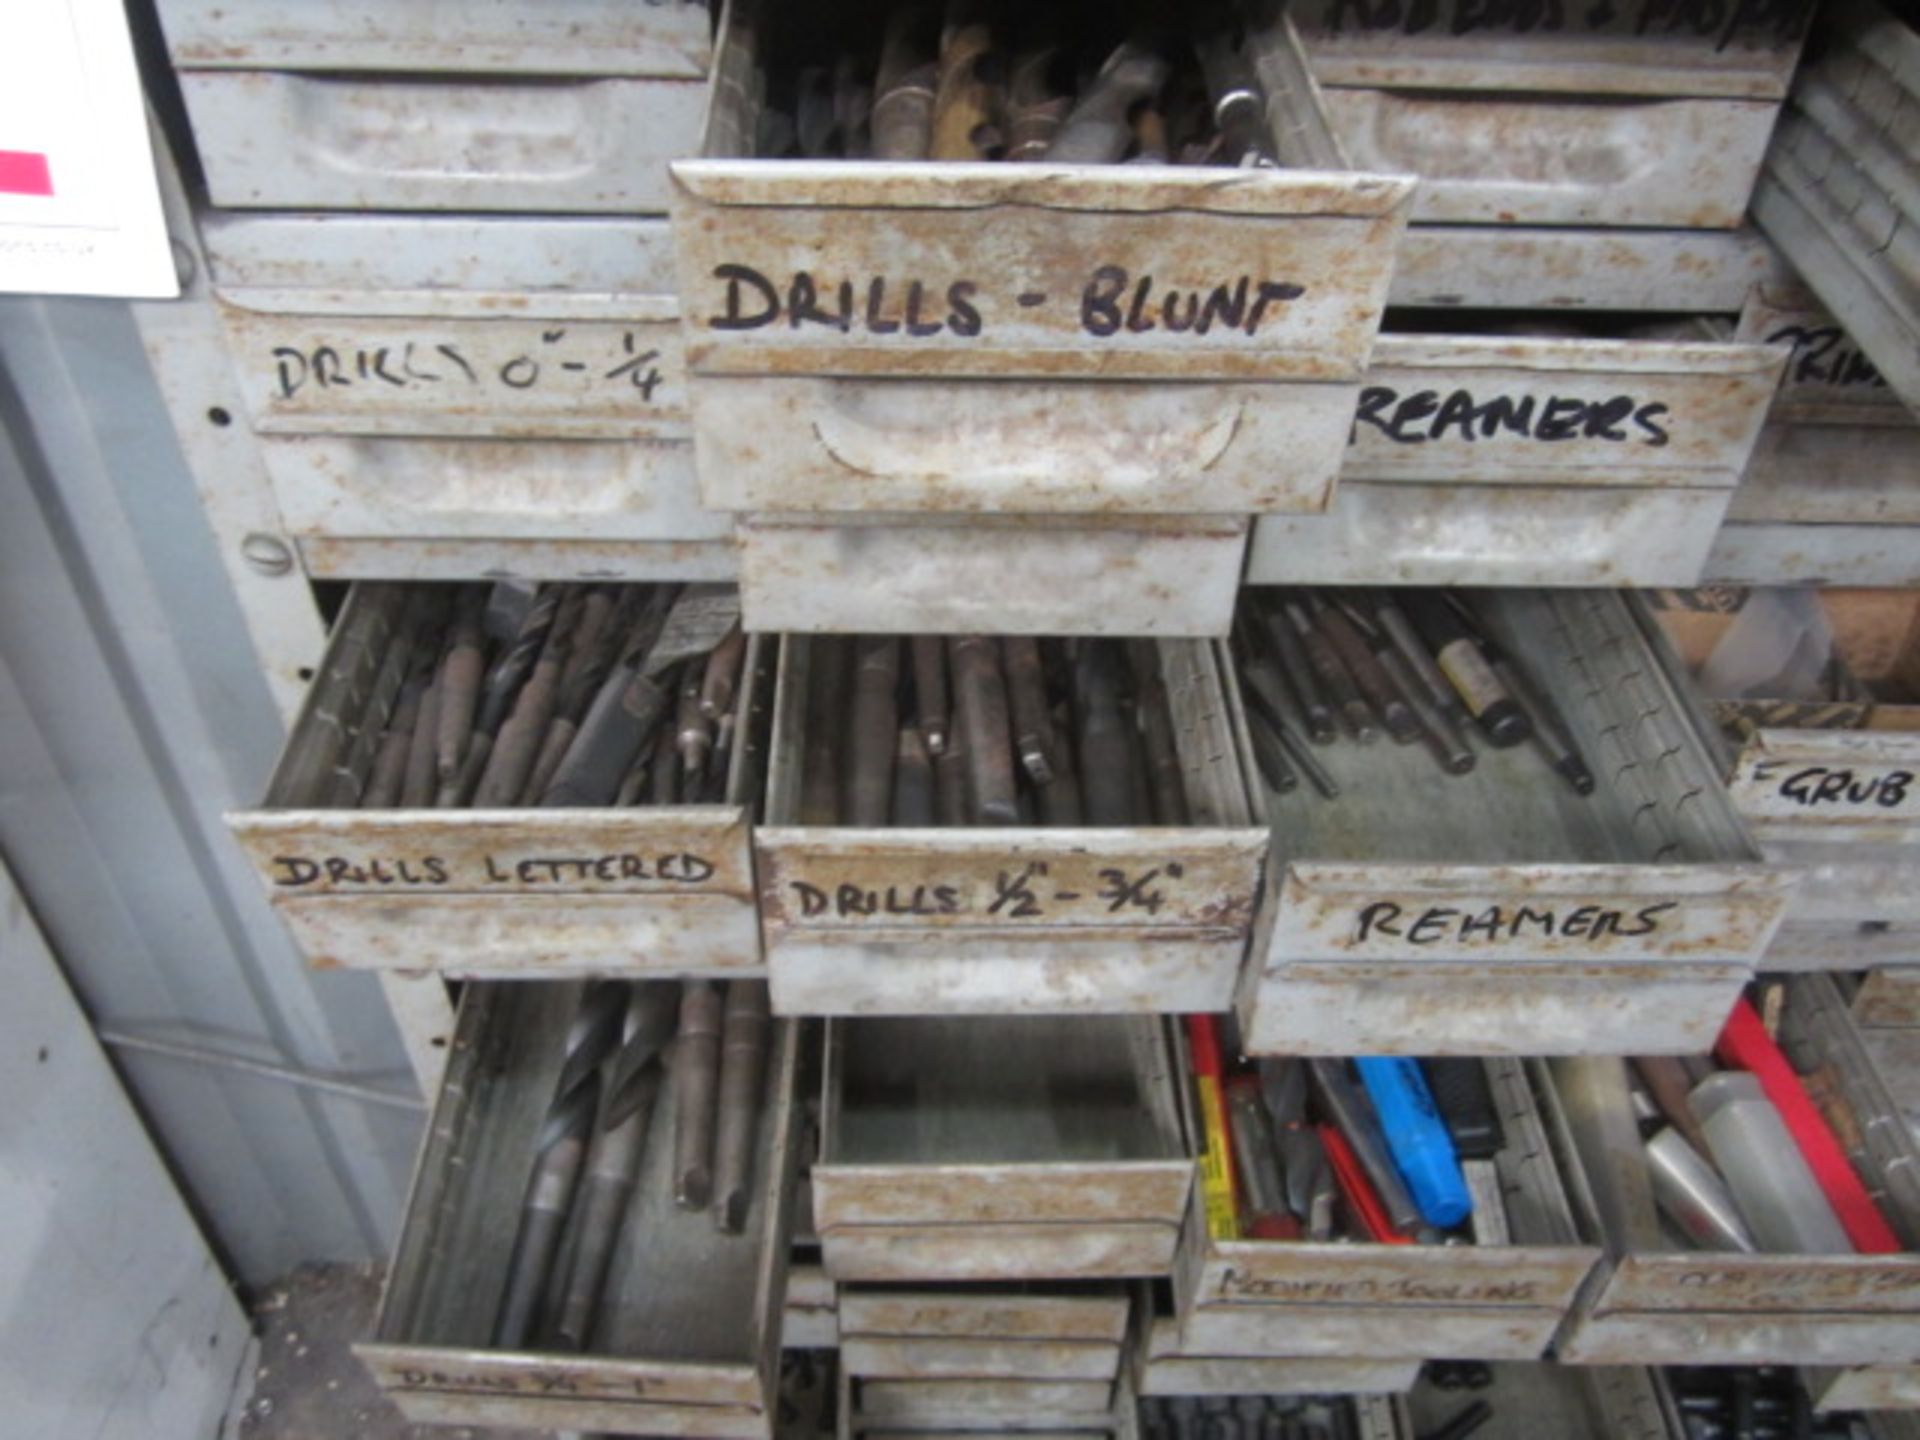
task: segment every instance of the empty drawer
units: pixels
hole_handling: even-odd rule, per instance
[[[759,789],[760,758],[751,742],[732,749],[723,803],[599,808],[455,809],[353,809],[368,783],[378,745],[421,640],[409,606],[435,587],[367,584],[352,590],[262,806],[227,818],[302,953],[315,965],[440,970],[465,975],[653,970],[671,973],[757,974],[762,972],[748,827]],[[739,704],[749,730],[771,684],[774,642],[750,641]]]
[[[1313,750],[1342,790],[1331,802],[1308,786],[1265,797],[1275,847],[1238,1007],[1247,1051],[1258,1054],[1540,1054],[1698,1051],[1709,1045],[1779,923],[1790,878],[1767,868],[1730,802],[1696,723],[1625,599],[1607,591],[1479,591],[1470,598],[1480,622],[1558,708],[1598,782],[1592,794],[1578,795],[1531,745],[1502,749],[1468,738],[1477,764],[1467,775],[1447,774],[1424,745],[1357,745],[1347,740]]]
[[[761,1114],[752,1203],[742,1234],[721,1234],[705,1210],[682,1210],[673,1203],[673,1082],[670,1074],[649,1123],[637,1190],[612,1259],[600,1320],[587,1352],[501,1350],[490,1343],[539,1133],[554,1096],[582,987],[562,984],[474,984],[463,995],[460,1020],[371,1341],[355,1349],[411,1422],[711,1437],[772,1437],[794,1153],[793,1094],[799,1049],[792,1024],[774,1025]]]
[[[775,1005],[782,1014],[877,1014],[1176,1011],[1222,1008],[1234,992],[1253,919],[1267,837],[1251,825],[1251,801],[1233,744],[1227,694],[1213,652],[1204,641],[1153,642],[1163,700],[1156,700],[1138,675],[1142,704],[1162,704],[1170,724],[1187,824],[1045,827],[1039,823],[891,829],[808,823],[803,807],[812,768],[826,769],[846,716],[823,697],[840,683],[823,666],[829,642],[812,636],[787,639],[777,692],[768,822],[756,832],[755,851]],[[808,721],[835,727],[810,743]],[[899,669],[912,669],[904,642]]]
[[[1121,1278],[1165,1273],[1170,1265],[1193,1174],[1164,1020],[1144,1017],[900,1017],[829,1022],[820,1161],[813,1170],[815,1212],[828,1272],[838,1280],[996,1280]]]
[[[1619,1061],[1591,1060],[1555,1065],[1556,1092],[1568,1138],[1562,1152],[1576,1157],[1584,1177],[1574,1194],[1590,1193],[1582,1223],[1604,1240],[1608,1256],[1583,1296],[1558,1347],[1561,1360],[1581,1364],[1658,1364],[1682,1355],[1695,1364],[1911,1365],[1920,1360],[1920,1255],[1733,1253],[1686,1249],[1664,1235],[1653,1209],[1653,1195]],[[1795,1064],[1828,1065],[1842,1100],[1860,1125],[1857,1138],[1842,1138],[1857,1171],[1906,1245],[1914,1242],[1916,1154],[1913,1139],[1865,1054],[1837,989],[1826,975],[1789,976],[1778,1040]]]

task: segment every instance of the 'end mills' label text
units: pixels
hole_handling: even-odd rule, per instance
[[[800,271],[777,279],[747,265],[727,263],[714,267],[713,277],[721,286],[718,305],[703,318],[708,330],[724,332],[819,329],[871,337],[974,339],[988,334],[998,317],[1068,307],[1080,331],[1100,339],[1162,331],[1181,335],[1255,337],[1281,320],[1289,304],[1307,293],[1303,284],[1244,274],[1200,286],[1173,285],[1152,274],[1137,274],[1119,265],[1099,265],[1070,294],[1058,295],[1036,289],[1003,295],[968,277],[945,281],[880,276],[841,278]]]

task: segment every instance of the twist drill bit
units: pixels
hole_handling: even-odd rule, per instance
[[[1044,786],[1053,779],[1052,755],[1054,742],[1038,642],[1031,636],[1003,636],[1001,645],[1015,745],[1021,764],[1034,784]]]
[[[1052,779],[1038,790],[1038,801],[1042,823],[1050,827],[1073,827],[1083,824],[1084,816],[1077,758],[1066,738],[1072,729],[1069,711],[1063,706],[1055,715],[1052,727],[1054,739]]]
[[[975,823],[991,825],[1017,825],[1019,812],[1015,786],[1012,738],[1007,693],[999,662],[999,649],[991,637],[972,635],[954,638],[950,647],[954,669],[955,698],[966,736],[969,807]]]
[[[569,587],[549,585],[541,588],[528,610],[513,640],[497,658],[483,681],[475,727],[489,736],[497,736],[523,683],[527,680],[546,648],[546,643],[559,612],[563,594]]]
[[[448,646],[442,662],[437,737],[437,772],[442,786],[455,783],[464,761],[485,666],[485,639],[482,623],[486,595],[482,589],[469,586],[458,603]]]
[[[965,161],[986,158],[999,142],[993,127],[993,91],[983,75],[983,65],[992,51],[992,35],[984,19],[974,14],[968,0],[959,0],[949,7],[948,20],[942,34],[935,88],[929,155],[934,160]]]
[[[576,735],[587,710],[611,670],[639,618],[647,587],[639,585],[622,586],[616,596],[602,597],[599,587],[589,594],[567,655],[551,720],[521,798],[523,805],[540,804]],[[604,605],[595,604],[598,598],[607,599]]]
[[[664,1054],[673,1032],[678,1001],[673,984],[653,982],[631,986],[618,1049],[607,1059],[604,1099],[585,1162],[585,1174],[578,1202],[578,1241],[558,1309],[555,1333],[558,1344],[578,1351],[589,1341],[606,1283],[611,1260],[634,1189],[648,1126],[664,1077]]]
[[[1196,41],[1196,48],[1211,102],[1213,118],[1219,134],[1219,158],[1224,164],[1244,168],[1272,168],[1278,164],[1266,118],[1266,96],[1244,51],[1227,28],[1216,28]]]
[[[1168,697],[1156,647],[1151,640],[1131,643],[1129,653],[1135,678],[1136,712],[1154,823],[1164,826],[1183,825],[1187,822],[1187,805],[1182,767],[1174,737]]]
[[[546,1288],[567,1215],[571,1207],[600,1098],[600,1065],[619,1040],[627,1006],[627,986],[614,982],[593,982],[587,987],[566,1036],[564,1060],[553,1099],[536,1139],[535,1159],[508,1265],[508,1279],[492,1336],[495,1349],[523,1349],[529,1343],[539,1300]]]
[[[855,641],[853,686],[848,741],[847,787],[843,812],[850,824],[862,827],[886,826],[891,806],[894,761],[898,746],[897,690],[900,643],[897,636],[862,636]]]
[[[674,1164],[675,1196],[682,1208],[703,1208],[711,1198],[715,1100],[717,1087],[722,1003],[718,992],[711,981],[695,980],[686,982],[681,997],[678,1032],[674,1041],[673,1066],[676,1120]]]
[[[654,738],[648,773],[648,804],[655,806],[666,806],[677,803],[681,789],[681,766],[676,733],[672,727],[660,726]]]
[[[410,740],[402,786],[401,806],[410,810],[433,806],[436,786],[437,743],[440,685],[436,682],[428,686],[422,697],[418,717]]]
[[[935,802],[936,823],[941,826],[962,827],[972,823],[967,800],[967,747],[964,731],[957,729],[950,734],[946,748],[934,758]]]
[[[1058,49],[1050,45],[1024,51],[1015,57],[1009,75],[1007,113],[1007,159],[1017,163],[1044,159],[1072,104],[1071,97],[1054,93],[1051,75],[1058,59]]]
[[[676,726],[676,747],[681,760],[683,777],[691,781],[702,775],[713,744],[713,724],[701,711],[699,678],[693,667],[688,667],[682,681],[678,703]]]
[[[403,685],[376,752],[372,772],[360,802],[361,808],[374,809],[394,808],[400,801],[415,732],[418,726],[429,671],[417,668]]]
[[[942,636],[913,636],[911,643],[917,722],[930,755],[938,758],[947,748],[949,710],[946,642]]]
[[[883,40],[871,116],[873,157],[880,160],[924,160],[929,157],[938,70],[924,39],[933,29],[932,6],[919,4],[898,7],[890,15]]]
[[[740,1233],[746,1221],[753,1164],[753,1149],[767,1055],[770,1020],[767,984],[753,980],[733,980],[727,985],[722,1026],[717,1124],[714,1148],[714,1224],[725,1233]]]
[[[737,622],[708,656],[700,684],[699,699],[701,713],[717,723],[722,716],[731,712],[742,669],[748,637]]]
[[[565,665],[571,630],[581,610],[582,596],[570,586],[550,621],[539,655],[514,700],[511,711],[498,728],[489,759],[474,798],[475,808],[498,808],[516,804],[525,789],[557,702],[561,674]]]
[[[1081,774],[1081,791],[1086,823],[1094,827],[1130,825],[1133,821],[1130,747],[1120,706],[1119,649],[1114,642],[1102,639],[1083,640],[1076,649],[1074,676],[1074,709]]]
[[[1114,49],[1059,128],[1045,156],[1049,162],[1071,164],[1107,164],[1120,160],[1134,137],[1129,118],[1135,107],[1155,95],[1164,83],[1169,69],[1165,59],[1131,40]]]

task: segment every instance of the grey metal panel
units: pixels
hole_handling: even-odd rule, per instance
[[[271,766],[281,729],[127,308],[115,301],[0,301],[0,772],[0,843],[95,1022],[141,1038],[268,1063],[267,1071],[210,1066],[150,1050],[125,1050],[122,1063],[136,1098],[238,1277],[261,1281],[306,1258],[364,1258],[385,1249],[421,1123],[416,1113],[290,1082],[270,1068],[352,1079],[403,1095],[413,1089],[404,1056],[376,985],[355,977],[308,977],[223,832],[219,813],[257,791]]]

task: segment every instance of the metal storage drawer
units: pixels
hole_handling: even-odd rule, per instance
[[[1224,1009],[1234,993],[1254,916],[1268,836],[1253,825],[1248,782],[1234,748],[1230,701],[1214,654],[1206,642],[1164,641],[1157,646],[1193,824],[1187,827],[956,827],[899,830],[800,825],[799,818],[812,642],[790,636],[782,647],[769,775],[768,823],[756,829],[754,844],[773,1003],[778,1013],[830,1015],[1173,1012]]]
[[[1517,1059],[1486,1061],[1507,1142],[1496,1160],[1514,1243],[1504,1245],[1218,1240],[1209,1235],[1203,1204],[1196,1188],[1173,1276],[1182,1350],[1213,1355],[1395,1359],[1455,1358],[1533,1360],[1545,1351],[1601,1251],[1580,1239],[1554,1159],[1550,1154],[1530,1079]]]
[[[1416,1381],[1421,1363],[1418,1359],[1329,1357],[1224,1356],[1188,1352],[1181,1343],[1177,1319],[1159,1303],[1157,1287],[1147,1286],[1136,1292],[1133,1344],[1133,1373],[1136,1393],[1143,1396],[1186,1395],[1392,1394],[1407,1391]]]
[[[983,516],[965,520],[931,515],[809,517],[768,514],[741,516],[736,525],[740,582],[748,628],[806,632],[993,633],[1194,636],[1222,635],[1229,626],[1247,546],[1248,520],[1221,516]]]
[[[1660,12],[1624,7],[1475,6],[1468,0],[1445,0],[1421,7],[1337,0],[1295,7],[1294,20],[1315,75],[1323,84],[1445,90],[1483,90],[1777,99],[1786,94],[1812,4],[1725,13],[1705,7]]]
[[[698,79],[706,76],[712,53],[712,18],[706,0],[654,0],[637,6],[620,0],[544,0],[533,7],[514,0],[468,0],[453,6],[421,0],[257,0],[236,6],[225,0],[160,0],[159,9],[172,60],[179,69],[258,69],[662,76]]]
[[[1785,355],[1779,347],[1699,341],[1582,339],[1383,333],[1376,343],[1333,506],[1323,515],[1262,517],[1255,526],[1248,579],[1292,583],[1646,584],[1653,576],[1698,576],[1758,434]]]
[[[1421,180],[1412,211],[1416,221],[1452,224],[1588,225],[1729,229],[1741,224],[1779,107],[1774,101],[1568,97],[1327,88],[1321,98],[1326,120],[1353,163],[1363,169],[1417,174]]]
[[[1896,396],[1866,354],[1812,294],[1793,284],[1757,285],[1742,308],[1735,338],[1749,343],[1791,345],[1791,355],[1768,417],[1773,421],[1822,426],[1917,426],[1920,421]]]
[[[722,41],[704,159],[676,164],[674,209],[695,433],[709,503],[748,511],[1230,513],[1325,506],[1355,390],[1380,314],[1410,191],[1405,178],[1205,167],[875,163],[748,159],[765,79],[752,53],[779,49],[773,6],[740,5]],[[803,324],[793,297],[799,286],[846,310],[845,323]]]
[[[1162,1018],[1128,1017],[863,1018],[828,1022],[820,1157],[813,1170],[815,1215],[828,1271],[837,1281],[999,1280],[1124,1278],[1165,1273],[1170,1266],[1194,1171],[1177,1090],[1174,1052]]]
[[[1805,1375],[1817,1412],[1841,1411],[1920,1410],[1920,1366],[1862,1366],[1849,1369],[1813,1369]]]
[[[706,1437],[771,1437],[796,1133],[792,1110],[798,1051],[795,1025],[781,1021],[773,1028],[751,1208],[742,1235],[722,1235],[705,1211],[681,1210],[672,1201],[672,1078],[649,1128],[633,1210],[612,1261],[606,1305],[617,1321],[592,1354],[501,1351],[488,1346],[538,1134],[551,1102],[581,990],[578,984],[486,984],[469,986],[372,1339],[355,1349],[409,1421]]]
[[[833,1349],[839,1346],[839,1328],[836,1287],[817,1263],[803,1264],[796,1262],[789,1271],[782,1325],[782,1346],[786,1349]]]
[[[1592,796],[1576,796],[1531,750],[1477,747],[1478,766],[1464,777],[1444,774],[1423,747],[1333,745],[1317,752],[1345,792],[1331,803],[1307,789],[1264,797],[1275,846],[1238,1005],[1245,1046],[1251,1054],[1443,1054],[1688,1053],[1707,1049],[1779,922],[1790,878],[1763,866],[1688,709],[1627,599],[1605,591],[1480,591],[1477,612],[1543,691],[1555,698],[1600,783]]]
[[[978,1379],[1112,1381],[1118,1379],[1127,1324],[1127,1299],[1124,1293],[1079,1295],[971,1288],[966,1291],[849,1290],[843,1311],[840,1363],[854,1375],[868,1379]]]
[[[1730,522],[1720,530],[1701,572],[1701,583],[1737,586],[1782,584],[1827,585],[1920,586],[1920,546],[1911,527],[1830,523],[1814,524]]]
[[[390,78],[258,70],[182,71],[179,78],[212,203],[225,207],[617,213],[664,211],[669,197],[667,162],[696,152],[708,86],[697,80],[609,78],[497,80]]]
[[[1729,1254],[1668,1249],[1659,1242],[1652,1215],[1640,1216],[1618,1177],[1623,1160],[1604,1138],[1611,1127],[1623,1134],[1635,1125],[1630,1115],[1616,1114],[1596,1085],[1589,1093],[1571,1077],[1555,1074],[1566,1116],[1566,1154],[1586,1173],[1573,1193],[1591,1192],[1594,1206],[1582,1220],[1605,1240],[1608,1256],[1579,1302],[1558,1347],[1561,1360],[1581,1364],[1662,1364],[1682,1354],[1693,1364],[1911,1365],[1920,1360],[1920,1255]],[[1859,1119],[1867,1145],[1851,1155],[1864,1182],[1879,1194],[1890,1224],[1912,1243],[1920,1150],[1869,1061],[1834,982],[1825,975],[1790,975],[1779,1039],[1788,1052],[1803,1050],[1832,1065],[1842,1093]]]
[[[1815,601],[1831,624],[1835,654],[1851,696],[1833,701],[1705,696],[1707,708],[1724,724],[1737,751],[1731,764],[1728,792],[1769,859],[1806,870],[1766,960],[1771,968],[1855,969],[1863,962],[1909,958],[1912,926],[1920,925],[1920,595],[1895,591],[1832,590]],[[1658,617],[1678,646],[1683,664],[1697,673],[1750,599],[1715,592],[1706,597],[1662,597]],[[1884,700],[1866,687],[1893,692]]]
[[[466,976],[533,974],[549,977],[608,972],[763,976],[749,832],[759,782],[749,746],[735,749],[726,805],[484,810],[351,810],[320,808],[295,786],[338,730],[340,709],[370,692],[408,587],[372,583],[351,591],[261,807],[225,817],[300,949],[314,965],[439,971]],[[775,640],[753,637],[742,681],[747,712],[762,704],[774,667]],[[340,759],[344,767],[371,763],[363,754]]]

